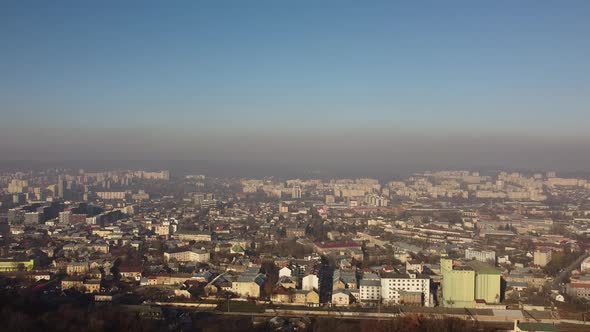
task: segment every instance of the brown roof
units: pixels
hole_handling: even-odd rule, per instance
[[[142,272],[143,268],[140,266],[123,266],[119,267],[119,272]]]

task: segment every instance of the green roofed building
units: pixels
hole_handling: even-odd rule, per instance
[[[460,308],[471,308],[475,307],[476,300],[484,301],[488,304],[496,304],[500,302],[501,296],[501,290],[500,271],[494,267],[488,264],[473,260],[462,266],[453,266],[453,262],[451,259],[441,258],[441,270],[443,278],[442,283],[443,307]]]
[[[467,266],[471,267],[475,272],[475,300],[482,300],[489,304],[495,304],[500,303],[501,295],[501,274],[499,270],[488,264],[474,260],[467,263]]]

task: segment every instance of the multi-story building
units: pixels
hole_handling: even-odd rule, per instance
[[[65,198],[65,193],[67,185],[66,180],[64,175],[60,175],[58,176],[57,191],[57,197],[63,199]]]
[[[98,197],[104,200],[123,200],[127,197],[127,192],[116,192],[113,191],[109,192],[98,192],[96,193],[97,197]]]
[[[301,227],[287,227],[286,230],[286,237],[289,238],[297,238],[304,237],[305,235],[305,228]]]
[[[542,250],[536,250],[533,255],[533,261],[534,265],[536,265],[542,267],[546,266],[551,260],[552,258],[552,251],[549,249],[546,249]]]
[[[100,293],[101,281],[100,279],[88,279],[83,282],[82,286],[84,289],[86,293]]]
[[[192,278],[192,274],[186,273],[177,273],[173,274],[163,274],[153,275],[148,277],[148,285],[179,285],[184,283]]]
[[[430,306],[430,280],[428,277],[422,276],[412,273],[399,274],[397,273],[381,273],[381,297],[384,304],[403,304],[402,299],[402,295],[406,295],[409,296],[409,293],[415,293],[419,295],[421,304],[425,306]]]
[[[292,299],[292,303],[308,305],[309,306],[318,306],[320,302],[319,295],[318,291],[311,289],[313,290],[295,290],[293,293]]]
[[[443,301],[442,305],[446,307],[473,308],[476,300],[483,301],[488,304],[496,304],[500,302],[501,298],[501,278],[500,271],[491,265],[474,260],[460,266],[453,266],[453,262],[451,259],[441,258],[442,286]]]
[[[292,191],[291,193],[292,199],[301,199],[302,195],[302,191],[300,186],[299,185],[295,185],[292,189]]]
[[[59,222],[62,224],[69,224],[70,222],[71,217],[72,213],[71,211],[62,211],[64,212],[59,212]]]
[[[12,179],[7,188],[8,193],[13,194],[22,193],[27,191],[28,189],[28,181],[26,180]]]
[[[364,197],[364,199],[365,203],[369,206],[374,207],[384,207],[388,205],[388,199],[379,195],[372,193],[368,194]]]
[[[351,297],[351,292],[347,290],[338,290],[332,293],[331,303],[336,306],[347,306],[351,303],[352,295]]]
[[[171,258],[178,262],[189,263],[187,262],[205,263],[209,262],[210,257],[210,253],[204,249],[180,249],[173,251],[164,253],[164,257],[168,262]]]
[[[142,179],[153,180],[166,180],[166,181],[170,179],[170,172],[167,170],[164,170],[160,171],[156,171],[152,172],[146,171],[137,171],[133,174],[134,176]]]
[[[72,262],[66,265],[66,273],[69,275],[80,275],[84,274],[89,271],[89,266],[88,262]]]
[[[314,289],[319,290],[319,279],[317,275],[313,274],[308,274],[308,275],[302,278],[301,287],[304,290],[312,290]]]
[[[261,294],[262,287],[266,280],[266,275],[259,273],[260,269],[259,267],[249,267],[236,280],[232,282],[232,292],[236,294],[241,297],[259,298]]]
[[[495,251],[483,250],[479,250],[471,248],[469,248],[465,250],[465,259],[469,260],[474,259],[481,262],[495,264],[496,260],[496,255]]]
[[[12,259],[0,259],[0,272],[8,272],[27,271],[31,271],[34,267],[34,260],[26,260]]]
[[[84,278],[78,277],[67,277],[61,280],[61,289],[64,290],[68,289],[72,289],[72,288],[81,290],[84,284],[83,279]]]
[[[43,216],[42,213],[36,212],[26,212],[24,215],[24,223],[30,225],[34,225],[38,224],[43,220]]]
[[[24,221],[26,211],[20,208],[12,208],[14,209],[9,209],[7,213],[7,220],[9,224],[14,224],[19,223]]]
[[[590,299],[590,276],[579,276],[581,277],[571,279],[569,284],[566,287],[566,293],[571,296],[574,297],[582,298],[586,299]]]
[[[360,299],[361,302],[370,303],[380,303],[381,299],[381,282],[380,278],[377,274],[368,272],[363,274],[363,276],[359,283]]]
[[[453,261],[449,259],[441,259],[441,270],[443,278],[443,301],[442,305],[446,307],[474,307],[475,293],[475,271],[472,269],[465,266],[455,267],[453,265]]]
[[[198,231],[179,230],[179,231],[175,233],[174,237],[182,241],[186,241],[207,242],[211,242],[211,234],[209,233],[198,232]]]
[[[171,225],[170,227],[169,223],[166,223],[162,224],[158,224],[154,226],[154,231],[157,235],[166,237],[170,235]]]

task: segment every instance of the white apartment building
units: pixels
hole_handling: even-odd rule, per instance
[[[380,278],[377,274],[373,273],[364,273],[362,278],[359,284],[360,301],[365,303],[370,302],[381,302],[381,282]]]
[[[105,200],[123,200],[126,198],[127,192],[98,192],[96,193],[97,197],[98,197]]]
[[[542,267],[546,266],[551,260],[552,258],[552,251],[550,250],[536,250],[533,255],[533,261],[534,265],[536,265]]]
[[[293,187],[291,193],[292,199],[301,199],[302,195],[302,190],[300,186],[297,185]]]
[[[479,250],[471,248],[469,248],[465,250],[465,258],[469,260],[474,259],[481,262],[488,263],[491,261],[496,262],[496,255],[495,251],[483,250]]]
[[[204,263],[209,262],[210,257],[210,253],[203,249],[193,249],[189,250],[178,250],[171,252],[164,252],[164,256],[167,262],[171,259],[174,259],[179,262],[191,262]]]
[[[401,303],[401,295],[403,292],[412,293],[422,293],[423,302],[422,305],[426,306],[430,306],[430,278],[424,277],[411,273],[404,274],[392,273],[382,273],[381,278],[381,297],[384,304],[390,304],[392,305]]]
[[[314,289],[319,290],[319,280],[318,276],[313,274],[310,274],[306,276],[302,279],[301,287],[302,285],[302,290],[312,290]]]

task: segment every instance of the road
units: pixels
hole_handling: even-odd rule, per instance
[[[573,262],[569,265],[560,273],[555,277],[552,284],[552,288],[559,288],[560,285],[566,277],[568,277],[571,271],[579,267],[582,261],[589,256],[589,254],[585,252]]]

